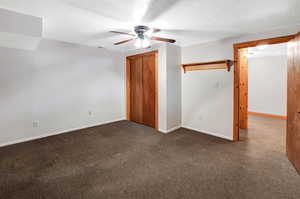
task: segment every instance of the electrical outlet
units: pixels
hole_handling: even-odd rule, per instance
[[[33,127],[34,128],[38,128],[39,127],[39,123],[36,121],[35,121],[32,123]]]

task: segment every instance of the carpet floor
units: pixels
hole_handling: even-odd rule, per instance
[[[0,148],[0,199],[121,199],[181,199],[185,198],[194,199],[300,199],[300,177],[286,157],[285,148],[285,120],[255,116],[250,116],[249,131],[242,133],[242,141],[235,143],[182,128],[168,134],[162,134],[151,128],[127,121],[123,121],[28,142]]]

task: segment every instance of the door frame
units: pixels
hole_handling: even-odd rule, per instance
[[[234,56],[234,81],[233,104],[234,104],[233,109],[233,141],[239,141],[240,135],[240,123],[239,118],[240,98],[240,78],[239,53],[239,49],[253,47],[261,45],[268,45],[275,44],[286,43],[295,38],[296,34],[292,34],[294,35],[289,35],[278,37],[264,39],[237,43],[233,44]]]
[[[130,64],[130,60],[141,56],[154,55],[155,57],[155,129],[159,130],[158,129],[158,50],[154,50],[154,51],[147,52],[133,55],[129,56],[126,57],[126,118],[127,120],[131,120],[130,115],[130,99],[131,101],[130,92],[130,84],[131,74],[130,72],[131,68]]]

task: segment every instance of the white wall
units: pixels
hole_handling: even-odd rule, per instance
[[[233,68],[230,73],[229,73],[224,70],[196,71],[188,72],[185,74],[182,73],[182,126],[188,128],[228,139],[233,139]],[[219,41],[185,47],[182,48],[182,63],[200,62],[207,61],[214,61],[222,59],[233,59],[233,43],[262,39],[281,36],[289,34],[295,34],[298,30],[299,26],[292,29],[286,29],[276,30],[262,34],[253,34],[237,38],[228,39]]]
[[[43,29],[42,22],[42,18],[27,15],[8,10],[0,8],[0,14],[1,18],[0,23],[0,32],[5,32],[19,34],[35,37],[41,37],[42,35],[42,27]]]
[[[248,59],[248,78],[249,100],[248,111],[253,112],[267,113],[272,114],[286,116],[287,98],[287,55],[282,55],[280,56],[254,57]]]
[[[42,18],[26,15],[11,11],[0,8],[0,47],[6,47],[20,49],[28,50],[32,50],[36,49],[40,41],[42,36],[42,32],[43,24]]]
[[[227,70],[207,70],[205,71],[191,71],[186,73],[182,73],[182,126],[186,128],[193,129],[205,133],[229,139],[232,139],[232,117],[233,101],[232,103],[233,89],[232,81],[233,77],[233,72],[227,72]],[[202,45],[188,47],[182,48],[182,62],[185,63],[201,62],[228,59],[232,58],[231,43],[219,41],[221,42],[218,42]]]
[[[119,53],[111,52],[103,49],[91,48],[67,43],[48,40],[43,39],[39,45],[37,50],[33,51],[22,50],[6,48],[0,48],[0,88],[1,92],[0,103],[0,146],[12,143],[79,128],[96,125],[111,121],[125,119],[124,70],[124,63],[122,57]]]
[[[167,131],[169,132],[173,130],[181,127],[181,48],[175,45],[169,44],[167,44],[167,99]]]

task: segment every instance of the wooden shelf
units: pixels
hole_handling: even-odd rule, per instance
[[[229,72],[232,65],[233,65],[233,61],[229,60],[219,60],[221,61],[205,62],[195,63],[187,64],[183,64],[182,66],[184,70],[185,74],[187,72],[185,71],[202,70],[208,70],[223,69],[227,69],[228,73]]]

